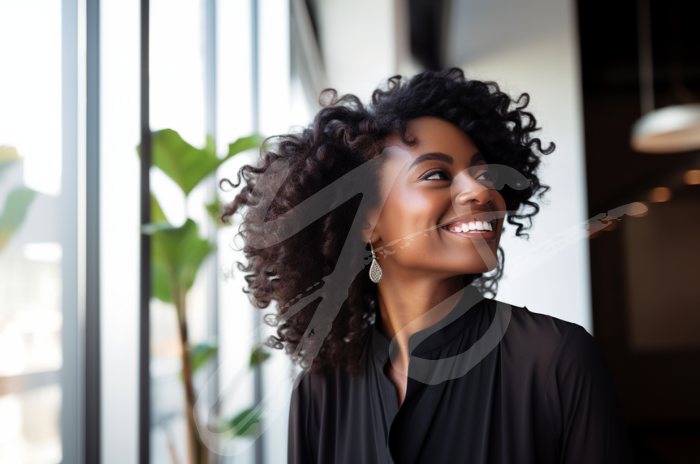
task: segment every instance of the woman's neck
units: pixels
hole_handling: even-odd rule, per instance
[[[386,275],[378,285],[379,318],[378,330],[390,339],[396,338],[399,349],[399,357],[392,362],[395,369],[406,374],[408,365],[408,341],[411,335],[436,323],[444,317],[454,308],[461,297],[465,286],[461,276],[456,276],[444,279],[417,279],[407,282],[405,278],[400,282]]]

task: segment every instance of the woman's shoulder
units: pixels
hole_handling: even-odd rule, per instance
[[[312,398],[318,401],[328,402],[330,400],[340,400],[340,397],[346,396],[352,388],[356,388],[357,378],[353,377],[345,368],[339,367],[327,367],[323,369],[315,372],[308,369],[300,371],[297,376],[293,386],[294,390],[298,390],[297,394]]]
[[[528,307],[511,305],[511,316],[503,341],[505,349],[511,354],[523,360],[527,359],[549,369],[555,368],[557,364],[564,363],[575,364],[582,367],[592,362],[599,363],[602,359],[602,353],[594,337],[581,325],[549,315],[531,311]]]
[[[545,434],[549,430],[562,462],[633,462],[625,422],[625,415],[603,352],[594,337],[581,325],[544,314],[533,312],[526,307],[512,306],[511,318],[501,345],[501,360],[504,364],[502,371],[506,377],[501,387],[512,392],[517,404],[522,397],[523,387],[541,394],[529,396],[529,400],[541,401],[537,406],[537,411],[543,411],[548,426],[542,428]]]
[[[511,324],[521,332],[535,336],[553,337],[559,339],[565,336],[566,332],[570,330],[578,330],[573,327],[576,327],[585,330],[578,324],[549,315],[532,311],[526,306],[518,306],[510,304],[511,312]],[[495,303],[502,306],[508,304],[504,302],[494,300]]]

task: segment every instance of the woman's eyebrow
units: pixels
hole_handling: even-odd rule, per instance
[[[432,160],[436,160],[445,162],[451,165],[454,163],[453,158],[449,155],[439,152],[431,152],[422,154],[415,159],[409,168],[409,170],[413,168],[419,164],[425,161]],[[473,164],[479,161],[486,160],[483,154],[479,152],[475,152],[472,156],[470,164],[474,165]]]
[[[432,152],[428,153],[422,154],[415,159],[409,168],[410,170],[422,162],[430,160],[437,160],[445,162],[451,165],[453,164],[453,158],[449,155],[439,152]]]

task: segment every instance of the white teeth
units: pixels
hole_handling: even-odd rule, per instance
[[[453,224],[445,228],[453,232],[469,232],[470,230],[489,231],[493,231],[493,226],[489,222],[483,221],[472,221],[474,222],[465,223]]]

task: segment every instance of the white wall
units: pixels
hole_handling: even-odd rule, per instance
[[[419,70],[408,55],[408,35],[406,6],[403,1],[393,0],[357,0],[350,2],[343,0],[320,0],[316,2],[321,49],[330,87],[337,89],[340,94],[353,93],[364,102],[368,102],[372,92],[378,85],[386,83],[387,78],[399,73],[409,76]]]
[[[505,251],[505,274],[500,284],[497,299],[521,306],[527,306],[531,311],[550,315],[579,324],[592,333],[588,251],[588,238],[581,238],[568,245],[553,257],[524,275],[509,278],[509,262],[534,245],[543,244],[556,233],[587,220],[587,213],[578,33],[574,0],[456,0],[450,15],[448,65],[461,66],[468,78],[495,81],[513,97],[527,91],[531,97],[530,109],[543,129],[538,135],[547,145],[551,140],[558,146],[553,153],[544,157],[541,170],[541,181],[553,188],[545,195],[546,203],[535,217],[529,240],[514,237],[515,227],[507,224],[501,243]]]

